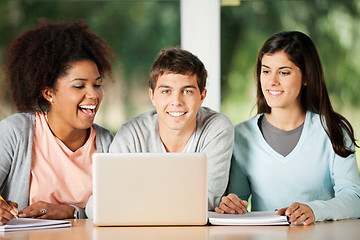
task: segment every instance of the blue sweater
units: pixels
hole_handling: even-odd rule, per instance
[[[240,198],[246,200],[252,194],[251,203],[252,211],[262,211],[279,209],[291,205],[294,201],[306,204],[311,208],[315,216],[316,221],[331,219],[360,218],[360,178],[355,153],[345,158],[341,157],[334,152],[331,142],[323,128],[318,114],[307,112],[303,130],[299,141],[294,149],[285,157],[278,153],[269,146],[263,137],[257,123],[260,115],[235,126],[235,139],[231,167],[229,183],[227,191],[237,194]]]

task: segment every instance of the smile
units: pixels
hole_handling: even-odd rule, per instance
[[[94,117],[95,115],[95,110],[97,105],[81,105],[80,107],[79,105],[79,110],[88,117]]]
[[[271,94],[269,95],[279,95],[283,93],[283,91],[279,91],[269,90],[267,91]]]
[[[185,114],[187,112],[168,112],[168,114],[175,117],[179,117]]]

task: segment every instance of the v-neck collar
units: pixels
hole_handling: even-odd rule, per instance
[[[257,123],[260,117],[266,115],[264,114],[258,114],[255,120],[256,122],[256,136],[259,140],[259,144],[263,146],[270,155],[274,158],[279,160],[283,162],[286,162],[293,158],[293,155],[297,155],[300,150],[302,145],[305,140],[307,134],[310,117],[311,114],[309,110],[308,112],[307,110],[303,128],[298,142],[294,148],[288,155],[284,156],[277,152],[268,144],[263,136]]]

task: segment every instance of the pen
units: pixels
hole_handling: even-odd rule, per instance
[[[12,210],[10,211],[13,216],[18,219],[18,213],[17,209],[16,209],[8,204],[6,200],[0,195],[0,200],[4,201],[8,206],[12,207]]]

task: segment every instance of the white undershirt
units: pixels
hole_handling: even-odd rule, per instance
[[[189,153],[191,148],[192,148],[193,143],[194,145],[195,132],[194,132],[188,141],[185,147],[182,152],[185,153]],[[162,148],[164,153],[167,153],[166,149],[162,141]]]

